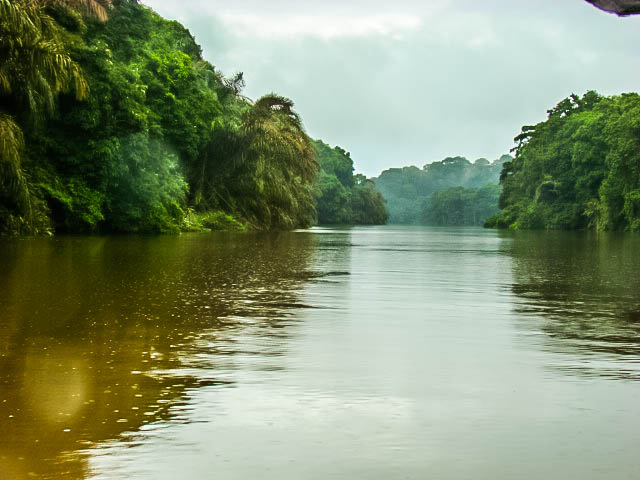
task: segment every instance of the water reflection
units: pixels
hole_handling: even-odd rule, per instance
[[[513,258],[514,282],[512,289],[520,300],[515,307],[521,327],[526,331],[534,332],[540,330],[546,334],[544,346],[548,350],[567,353],[569,357],[553,367],[571,374],[592,375],[616,378],[640,379],[640,265],[640,237],[636,235],[563,232],[517,232],[509,246],[509,253]]]
[[[0,429],[0,478],[126,478],[147,479],[202,478],[429,478],[492,479],[583,478],[588,479],[635,478],[638,468],[640,384],[638,377],[639,244],[633,236],[538,233],[498,233],[481,229],[437,229],[417,227],[374,227],[267,235],[190,235],[179,237],[60,238],[51,240],[0,240]]]
[[[189,390],[206,385],[233,385],[233,356],[247,354],[282,356],[283,342],[271,342],[262,352],[244,352],[234,349],[232,337],[237,329],[258,328],[261,336],[286,339],[286,310],[303,307],[297,294],[306,281],[323,273],[310,271],[316,242],[313,234],[301,233],[292,235],[194,235],[156,238],[148,237],[25,239],[1,240],[0,262],[4,269],[0,278],[0,427],[0,470],[2,478],[86,478],[90,473],[84,458],[69,453],[105,440],[119,438],[125,431],[134,431],[151,422],[180,422],[180,406],[187,407]],[[193,375],[202,362],[210,362],[213,355],[218,361],[216,376]],[[268,368],[279,368],[276,361]]]

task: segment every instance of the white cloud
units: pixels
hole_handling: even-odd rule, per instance
[[[351,150],[357,169],[371,176],[390,166],[419,165],[451,155],[496,158],[513,146],[512,140],[523,125],[543,120],[546,110],[571,93],[595,89],[606,95],[638,89],[640,62],[635,46],[640,40],[640,17],[622,19],[600,12],[582,0],[540,0],[536,3],[508,0],[393,0],[326,0],[322,2],[284,0],[182,1],[146,0],[162,14],[182,21],[203,45],[205,57],[224,72],[244,71],[247,82],[247,94],[254,99],[273,90],[293,99],[311,135]]]
[[[224,25],[232,32],[241,37],[317,37],[328,40],[340,37],[393,36],[417,29],[423,24],[421,18],[415,15],[400,14],[388,15],[379,14],[359,16],[349,15],[345,16],[313,15],[260,16],[235,13],[223,13],[218,17]]]

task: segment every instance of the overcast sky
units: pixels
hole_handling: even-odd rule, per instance
[[[351,151],[357,170],[371,177],[392,166],[420,165],[459,154],[473,160],[480,157],[494,159],[509,151],[521,126],[544,120],[547,110],[573,92],[580,94],[593,88],[606,96],[640,89],[640,17],[621,18],[601,12],[581,0],[352,0],[182,0],[143,0],[163,16],[181,21],[202,45],[205,58],[227,75],[243,70],[247,84],[245,94],[254,99],[272,91],[293,99],[310,135]]]

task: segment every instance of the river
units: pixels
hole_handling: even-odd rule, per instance
[[[6,479],[315,479],[638,479],[640,469],[640,235],[552,232],[501,232],[472,228],[385,227],[325,228],[274,234],[193,234],[153,237],[133,236],[0,239],[0,479]]]

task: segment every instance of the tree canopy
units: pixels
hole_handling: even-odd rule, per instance
[[[320,168],[316,189],[318,224],[384,224],[388,220],[384,197],[376,190],[374,183],[361,174],[354,175],[354,168],[350,153],[339,147],[332,148],[320,140],[314,140],[313,144],[318,160]]]
[[[505,163],[501,176],[502,192],[500,198],[500,213],[488,220],[487,226],[533,229],[567,229],[640,230],[640,138],[637,133],[640,123],[640,96],[634,93],[604,98],[591,90],[582,96],[572,95],[548,111],[548,119],[536,125],[523,127],[521,134],[516,137],[515,160]]]
[[[93,232],[162,232],[243,225],[255,229],[287,229],[309,226],[317,220],[319,156],[291,100],[272,92],[254,102],[243,95],[244,79],[240,72],[227,78],[202,57],[201,49],[187,29],[177,22],[165,20],[134,0],[0,0],[0,225],[0,233]],[[371,208],[369,196],[382,204],[372,186],[353,181],[352,192],[339,207],[353,212],[346,220],[367,223],[370,213],[353,211],[359,208]]]

